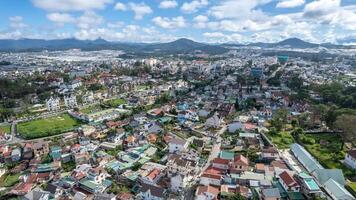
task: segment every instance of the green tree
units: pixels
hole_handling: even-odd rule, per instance
[[[351,142],[354,144],[356,144],[356,117],[355,115],[351,115],[343,114],[339,116],[338,116],[336,122],[335,120],[334,126],[338,129],[343,131],[339,133],[339,134],[342,139],[341,151],[342,150],[343,150],[345,142]]]

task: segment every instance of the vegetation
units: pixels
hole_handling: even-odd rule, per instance
[[[111,107],[115,108],[121,105],[126,103],[127,102],[123,99],[113,99],[108,101],[107,101],[103,104],[106,105],[107,105]]]
[[[119,152],[123,150],[121,145],[117,146],[115,149],[109,150],[108,150],[105,152],[112,156],[116,157],[117,156]]]
[[[44,119],[39,119],[32,121],[20,123],[17,126],[17,131],[23,138],[28,139],[33,139],[38,138],[55,135],[68,131],[70,131],[78,127],[81,123],[80,121],[75,119],[71,117],[67,114],[63,114],[61,115]]]
[[[0,182],[0,187],[11,187],[18,183],[19,181],[19,177],[22,175],[19,173],[15,174],[8,174],[4,175],[1,179],[2,179]]]
[[[0,128],[0,132],[10,133],[11,131],[11,125],[1,125]]]
[[[321,163],[324,167],[333,169],[338,168],[343,170],[345,176],[352,177],[356,175],[355,172],[348,168],[343,164],[339,161],[344,159],[345,153],[343,149],[341,150],[342,143],[342,139],[336,134],[306,134],[300,136],[300,141],[307,150]]]
[[[295,142],[293,137],[290,133],[283,131],[279,132],[275,130],[277,129],[272,128],[267,134],[268,138],[276,145],[277,145],[278,148],[282,149],[286,149],[290,147],[290,145],[294,143]]]
[[[76,167],[76,163],[73,161],[69,161],[71,162],[64,163],[62,162],[61,166],[64,172],[69,172],[73,171]]]

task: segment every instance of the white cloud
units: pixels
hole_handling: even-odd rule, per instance
[[[98,9],[103,9],[105,8],[107,4],[109,4],[113,2],[113,0],[32,0],[32,1],[35,6],[48,11],[80,11]]]
[[[137,42],[164,42],[171,41],[177,38],[177,37],[159,32],[153,27],[142,27],[135,25],[130,24],[124,27],[121,32],[115,30],[110,28],[101,28],[83,29],[78,31],[74,33],[74,37],[78,39],[85,40],[94,40],[100,38],[110,41],[114,41]],[[1,33],[0,36],[1,38]]]
[[[306,5],[304,9],[304,13],[303,15],[304,17],[313,18],[324,18],[322,19],[330,18],[336,11],[337,13],[339,6],[340,8],[341,0],[317,0],[319,1],[314,1]]]
[[[210,42],[216,42],[220,43],[231,42],[236,42],[240,43],[243,41],[241,41],[243,37],[242,35],[236,33],[232,34],[225,34],[221,32],[207,32],[202,35],[208,40],[205,41]]]
[[[246,1],[226,0],[227,1],[222,1],[221,3],[210,8],[208,12],[214,17],[218,19],[231,19],[231,18],[243,20],[254,16],[255,13],[262,13],[262,11],[258,11],[253,12],[254,8],[261,5],[271,2],[271,0],[250,0]]]
[[[184,17],[180,16],[171,18],[164,17],[160,17],[160,16],[152,19],[153,23],[163,28],[170,29],[181,28],[186,26],[186,23]]]
[[[181,10],[186,13],[192,13],[196,12],[201,8],[207,6],[209,4],[208,0],[194,0],[190,2],[188,2],[190,3],[186,2],[182,5]]]
[[[126,5],[120,2],[117,2],[114,8],[116,10],[122,11],[126,11],[127,9]]]
[[[300,6],[305,4],[305,0],[281,0],[281,1],[277,3],[276,7],[279,8],[291,8]]]
[[[71,15],[66,13],[49,13],[51,14],[47,14],[47,18],[51,21],[57,23],[59,25],[64,25],[66,23],[71,23],[75,22],[76,19]]]
[[[96,14],[95,12],[91,11],[86,11],[83,15],[78,18],[76,24],[77,22],[77,26],[82,29],[90,29],[99,26],[104,20],[102,16]]]
[[[193,18],[194,23],[195,21],[194,27],[199,28],[206,28],[207,25],[206,24],[209,20],[207,16],[201,15],[199,15]]]
[[[24,23],[23,22],[23,17],[21,16],[14,16],[9,18],[10,22],[10,27],[16,29],[21,29],[26,27],[28,26]]]
[[[145,15],[150,14],[153,12],[151,8],[144,3],[143,2],[141,3],[130,3],[128,4],[130,8],[135,14],[135,19],[138,20],[142,19]]]
[[[159,8],[166,9],[170,8],[174,8],[178,6],[178,4],[176,0],[163,0],[161,3],[160,1]]]

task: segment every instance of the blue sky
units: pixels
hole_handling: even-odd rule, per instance
[[[101,38],[112,41],[145,42],[171,41],[183,37],[202,42],[236,42],[240,43],[257,42],[273,42],[292,37],[297,37],[312,42],[331,42],[336,43],[342,40],[356,37],[356,0],[130,0],[0,0],[0,39],[36,38],[47,39],[74,38],[91,40]]]

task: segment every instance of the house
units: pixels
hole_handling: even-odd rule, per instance
[[[265,188],[267,189],[262,189],[261,194],[261,199],[264,200],[280,200],[281,198],[280,192],[279,192],[278,188]]]
[[[54,98],[54,97],[50,97],[50,99],[46,100],[46,107],[48,111],[55,111],[60,110],[60,100],[58,97]]]
[[[245,171],[248,171],[249,166],[249,162],[247,158],[242,155],[238,155],[237,157],[236,155],[230,167],[230,172],[232,173],[236,173],[238,174]]]
[[[350,192],[347,191],[344,187],[334,180],[333,179],[329,179],[324,185],[324,188],[328,194],[333,198],[331,199],[338,200],[355,200],[355,199]]]
[[[206,169],[200,177],[200,184],[203,185],[207,186],[210,185],[220,186],[222,182],[222,177],[225,172],[226,171],[222,170],[216,168],[208,167],[210,168]]]
[[[170,189],[174,192],[179,192],[187,188],[188,187],[190,187],[189,183],[193,180],[192,176],[188,176],[177,173],[173,175],[172,175],[170,179],[170,183],[171,185]]]
[[[286,191],[299,192],[300,190],[300,186],[296,180],[295,180],[293,176],[290,175],[287,171],[283,171],[278,177],[279,177],[278,181],[283,187]]]
[[[138,196],[142,199],[145,200],[163,200],[165,196],[165,189],[159,186],[152,185],[150,184],[142,183],[139,192]]]
[[[217,199],[218,195],[220,191],[221,190],[217,187],[213,187],[215,186],[207,185],[209,186],[198,186],[195,196],[195,200],[212,200]]]
[[[228,132],[230,133],[234,133],[238,130],[242,130],[244,127],[242,123],[240,122],[234,122],[228,125]]]
[[[20,148],[16,148],[12,150],[11,154],[11,158],[13,162],[17,162],[21,160],[21,150]]]
[[[64,96],[64,102],[66,107],[69,108],[74,108],[78,106],[76,98],[77,97],[73,94],[68,95]]]
[[[169,153],[177,153],[182,151],[186,149],[187,148],[189,143],[185,140],[178,138],[172,138],[169,143],[168,146],[169,144]]]
[[[101,194],[95,194],[95,196],[93,200],[116,200],[116,196],[113,194],[103,193]]]
[[[220,126],[223,121],[218,115],[216,112],[214,115],[206,120],[205,125],[208,128],[216,128],[220,127]]]
[[[279,158],[279,154],[278,150],[274,147],[271,147],[270,145],[270,147],[262,149],[262,151],[261,156],[263,160],[272,161],[278,158]]]
[[[33,148],[31,143],[26,143],[23,148],[23,159],[29,160],[33,158],[33,152],[32,148]]]
[[[143,176],[139,179],[143,182],[147,184],[155,185],[165,174],[161,169],[157,168],[153,168],[146,176]]]
[[[230,160],[225,159],[221,158],[216,158],[214,159],[213,159],[212,163],[212,167],[225,170],[229,169]]]
[[[348,166],[355,170],[356,170],[356,149],[352,149],[354,150],[349,150],[345,156],[345,158],[344,163]]]
[[[49,152],[49,147],[48,142],[40,141],[38,142],[37,142],[32,145],[34,153],[35,156],[40,157],[44,155],[47,155]]]
[[[319,195],[321,192],[321,190],[316,182],[313,177],[307,174],[307,173],[302,172],[296,176],[296,179],[301,186],[301,190],[304,194],[304,195],[309,197],[312,198]]]

